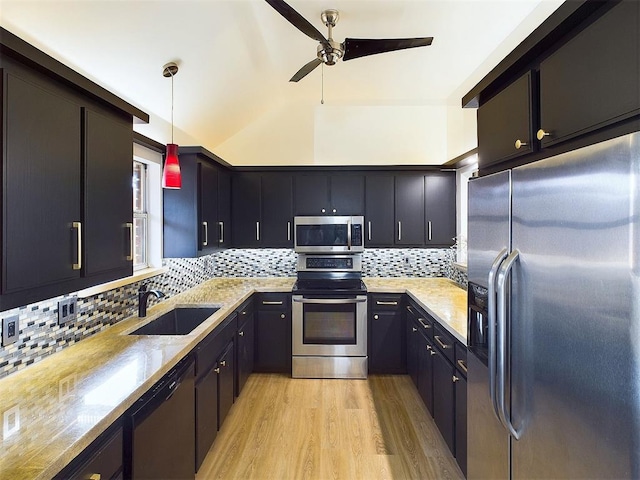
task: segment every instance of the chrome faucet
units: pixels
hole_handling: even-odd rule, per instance
[[[148,297],[153,294],[157,298],[161,298],[165,296],[165,294],[158,290],[147,290],[147,286],[148,285],[144,284],[139,287],[138,293],[139,309],[138,316],[141,318],[146,316],[147,304]]]

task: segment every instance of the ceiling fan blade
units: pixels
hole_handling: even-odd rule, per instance
[[[391,39],[358,39],[346,38],[344,42],[344,54],[343,59],[344,61],[365,56],[404,49],[431,45],[433,37],[425,37],[421,38]]]
[[[287,20],[293,25],[308,36],[313,39],[325,44],[329,42],[322,33],[318,30],[301,15],[284,1],[280,0],[265,0],[270,5]]]
[[[321,64],[323,62],[318,57],[305,65],[290,79],[290,82],[297,82],[307,75]]]

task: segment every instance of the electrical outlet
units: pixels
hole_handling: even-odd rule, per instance
[[[75,321],[77,316],[77,296],[73,296],[68,299],[68,316],[67,321]]]
[[[12,344],[18,340],[19,334],[19,315],[15,315],[10,317],[4,318],[2,321],[2,346],[6,346]]]
[[[62,325],[68,322],[76,320],[77,314],[77,296],[66,298],[58,302],[58,325]]]
[[[406,266],[410,266],[411,264],[410,258],[407,256],[408,257],[404,257],[404,265]]]

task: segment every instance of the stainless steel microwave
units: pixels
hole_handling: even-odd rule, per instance
[[[353,253],[364,252],[364,216],[296,216],[294,220],[294,250],[298,253]]]

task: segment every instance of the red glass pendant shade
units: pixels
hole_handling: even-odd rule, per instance
[[[181,175],[178,157],[178,144],[167,144],[166,149],[166,156],[162,179],[162,187],[170,189],[181,189]]]

